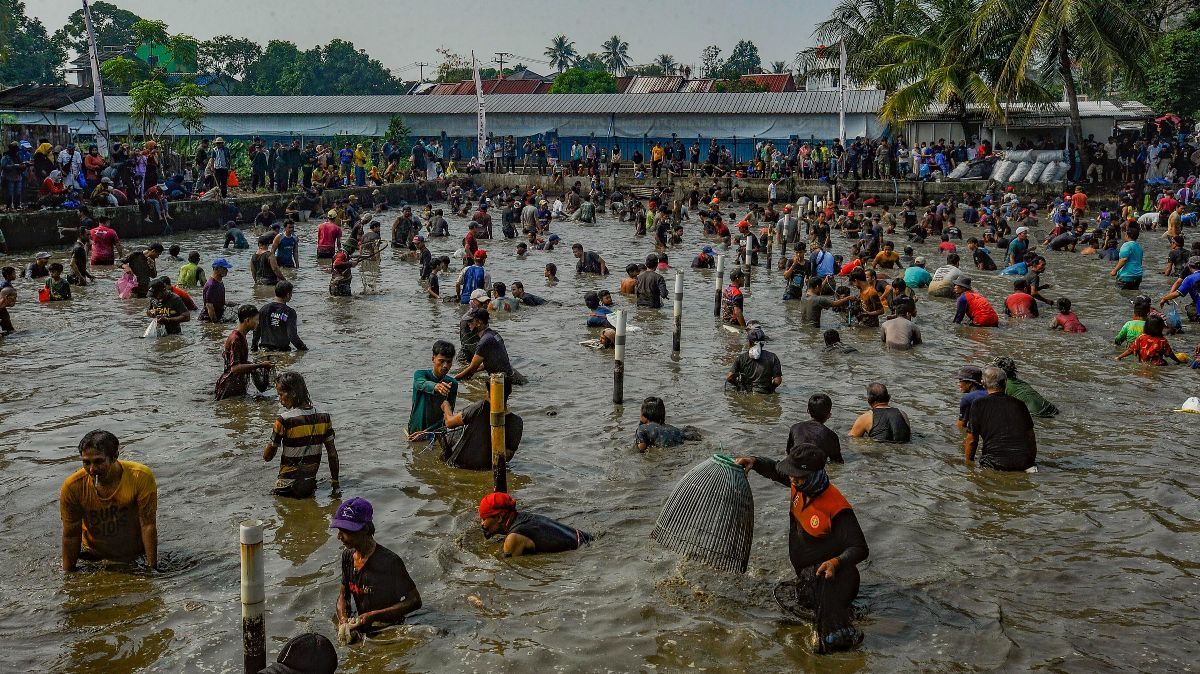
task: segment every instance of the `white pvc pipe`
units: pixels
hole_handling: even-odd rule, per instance
[[[683,272],[676,270],[674,286],[673,327],[672,351],[677,354],[680,352],[683,300]]]
[[[255,674],[266,667],[265,624],[265,595],[264,568],[262,560],[263,534],[263,523],[258,520],[245,521],[240,525],[241,589],[242,627],[244,662],[244,667],[247,674]]]

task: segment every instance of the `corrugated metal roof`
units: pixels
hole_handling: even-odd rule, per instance
[[[630,83],[634,78],[633,76],[620,76],[616,78],[616,87],[618,93],[625,93],[626,89]]]
[[[504,94],[489,96],[485,99],[488,112],[499,114],[619,114],[634,115],[661,114],[836,114],[838,110],[838,91],[801,91],[782,93],[679,93],[634,95],[616,94],[564,94],[542,95]],[[212,115],[296,115],[317,114],[330,115],[381,114],[394,115],[451,114],[475,114],[475,101],[472,97],[452,95],[377,95],[373,96],[211,96],[204,101],[206,112]],[[846,92],[846,113],[851,114],[875,114],[883,103],[884,93],[880,90],[853,90]],[[130,105],[128,96],[108,96],[106,100],[108,112],[128,115]],[[64,112],[91,113],[92,103],[89,99],[61,108]]]
[[[744,75],[740,79],[753,81],[762,86],[766,87],[768,91],[778,93],[795,91],[796,89],[793,77],[790,73],[777,74],[775,73],[762,73],[758,74]]]
[[[686,81],[680,91],[682,93],[706,93],[713,92],[716,81],[709,79],[692,79]]]
[[[1154,114],[1152,109],[1137,101],[1120,101],[1100,100],[1098,101],[1079,101],[1078,105],[1081,118],[1107,117],[1133,119],[1149,117]],[[1010,118],[1014,117],[1067,115],[1071,114],[1069,104],[1065,102],[1056,102],[1042,107],[1026,106],[1012,106],[1007,112]],[[928,109],[918,120],[943,119],[940,106]],[[971,111],[982,116],[983,107],[973,106]]]
[[[635,76],[622,93],[629,94],[675,93],[679,91],[685,79],[681,76]]]

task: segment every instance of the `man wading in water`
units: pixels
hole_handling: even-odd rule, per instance
[[[849,649],[861,643],[864,635],[850,623],[852,603],[858,593],[860,581],[857,565],[868,557],[869,549],[852,507],[837,488],[831,484],[825,469],[827,457],[816,445],[804,443],[794,447],[788,457],[781,461],[752,456],[739,458],[735,461],[748,472],[752,470],[767,478],[792,488],[789,524],[789,557],[797,576],[797,601],[805,608],[814,612],[816,653],[825,653]]]
[[[495,492],[484,497],[479,504],[480,523],[485,539],[504,534],[503,550],[504,556],[517,556],[541,553],[554,553],[575,550],[592,542],[592,535],[541,515],[517,512],[515,500],[507,493]]]
[[[79,451],[83,466],[64,481],[60,493],[60,515],[62,522],[62,566],[65,571],[75,571],[78,559],[130,562],[144,556],[148,569],[156,569],[158,543],[156,519],[158,497],[155,477],[148,467],[139,463],[118,460],[119,441],[112,433],[97,429],[85,435],[79,443]]]
[[[403,623],[406,616],[420,609],[422,605],[422,599],[402,559],[394,552],[374,540],[373,507],[366,499],[355,497],[347,500],[339,506],[329,528],[337,530],[337,537],[344,547],[341,556],[341,583],[335,609],[339,638],[343,643],[352,643],[360,633],[369,633],[375,629]]]

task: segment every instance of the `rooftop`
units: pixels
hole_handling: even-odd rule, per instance
[[[579,114],[602,115],[678,114],[783,115],[806,114],[837,114],[840,99],[837,91],[799,91],[782,93],[675,93],[634,95],[614,94],[559,94],[534,96],[519,94],[487,95],[485,102],[489,114]],[[476,104],[473,98],[461,95],[423,96],[397,95],[370,96],[212,96],[203,101],[207,113],[217,115],[303,115],[374,114],[387,115],[476,114]],[[883,92],[879,90],[852,90],[846,92],[846,113],[851,114],[876,114],[883,102]],[[108,96],[106,102],[109,113],[128,114],[130,105],[128,96]],[[91,113],[92,103],[90,99],[62,107],[62,111]]]

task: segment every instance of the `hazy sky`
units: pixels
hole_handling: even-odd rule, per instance
[[[811,45],[813,24],[825,18],[836,0],[751,0],[747,2],[612,0],[607,1],[547,0],[396,2],[330,2],[326,0],[204,0],[200,2],[164,2],[160,0],[109,0],[148,19],[164,20],[172,33],[183,32],[202,40],[222,33],[247,37],[263,45],[270,39],[288,39],[303,49],[337,38],[350,40],[404,79],[417,79],[416,61],[437,63],[436,47],[445,46],[466,56],[472,48],[480,58],[495,59],[494,52],[505,51],[528,57],[523,62],[536,72],[546,73],[552,69],[531,59],[545,60],[543,52],[553,35],[563,33],[573,40],[579,53],[598,52],[601,43],[615,33],[628,42],[633,63],[647,63],[660,53],[670,53],[681,64],[698,64],[703,46],[717,43],[725,57],[740,38],[754,40],[766,69],[775,60],[791,61],[798,49]],[[82,5],[78,0],[26,0],[26,12],[41,19],[51,33],[61,27],[68,15]]]

